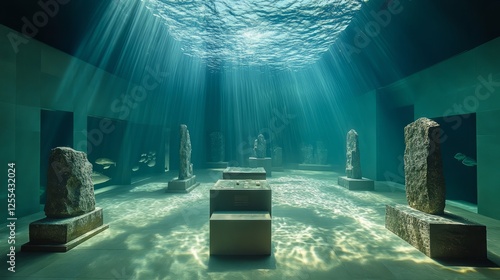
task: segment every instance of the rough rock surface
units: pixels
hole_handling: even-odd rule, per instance
[[[347,142],[346,165],[346,177],[354,179],[362,179],[362,175],[360,161],[360,153],[359,149],[358,136],[357,132],[352,128],[347,134]]]
[[[224,161],[225,155],[225,144],[224,135],[220,132],[212,132],[210,135],[210,161],[213,162],[220,162]]]
[[[441,132],[439,124],[432,120],[425,118],[421,118],[403,128],[404,130],[406,147],[404,157],[405,182],[406,186],[406,195],[409,206],[415,209],[431,214],[442,214],[445,207],[445,184],[443,172],[439,138]]]
[[[254,142],[254,153],[255,157],[260,158],[265,158],[266,156],[266,142],[265,138],[263,134],[259,134],[257,138]]]
[[[95,210],[95,202],[94,189],[91,177],[92,175],[92,164],[88,161],[85,153],[66,147],[57,147],[52,150],[49,159],[48,178],[47,183],[45,213],[48,218],[64,218],[77,216]]]
[[[182,124],[180,126],[180,166],[178,179],[181,180],[187,179],[193,176],[193,167],[191,161],[191,154],[192,150],[189,132],[186,125]]]

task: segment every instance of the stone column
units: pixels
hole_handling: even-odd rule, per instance
[[[421,118],[403,128],[404,130],[406,147],[404,157],[405,180],[406,188],[406,195],[409,206],[415,209],[431,214],[442,214],[445,207],[445,184],[443,172],[439,138],[441,132],[439,124],[432,120],[425,118]]]
[[[360,153],[359,149],[358,136],[357,132],[352,128],[347,134],[347,142],[346,165],[346,174],[347,178],[358,179],[362,179],[362,175],[360,161]]]
[[[187,179],[193,176],[193,167],[191,161],[191,154],[192,150],[189,132],[186,125],[182,124],[180,126],[180,161],[179,174],[178,179],[181,180]]]

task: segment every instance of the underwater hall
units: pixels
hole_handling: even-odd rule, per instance
[[[428,279],[500,279],[500,184],[496,177],[500,164],[500,2],[495,0],[315,0],[250,1],[204,0],[9,0],[0,2],[0,156],[3,178],[0,188],[0,250],[1,260],[0,279]]]

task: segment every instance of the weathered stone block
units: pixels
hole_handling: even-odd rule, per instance
[[[347,138],[346,167],[346,176],[349,178],[358,179],[362,179],[362,176],[360,160],[360,155],[358,139],[358,135],[355,130],[351,129],[347,134]]]
[[[405,205],[386,205],[386,218],[385,227],[431,258],[448,259],[472,259],[483,260],[487,258],[487,250],[486,227],[449,214],[439,215],[432,215],[416,210]]]
[[[266,172],[264,168],[262,167],[251,168],[237,167],[227,167],[223,172],[223,179],[244,179],[265,180],[266,178]]]
[[[412,208],[431,214],[439,214],[443,213],[445,206],[445,184],[443,172],[439,138],[441,134],[440,126],[432,120],[425,118],[421,118],[406,126],[404,130],[406,147],[404,157],[405,182],[406,186],[406,195],[408,203]]]
[[[85,153],[66,147],[57,147],[52,150],[49,160],[48,177],[47,181],[45,213],[48,218],[63,218],[76,216],[93,211],[95,208],[95,202],[94,189],[92,181],[92,164],[88,161]]]
[[[264,211],[270,214],[272,213],[272,192],[268,182],[265,180],[218,180],[214,186],[210,190],[210,215],[215,211]]]
[[[265,169],[267,178],[272,176],[272,159],[268,157],[262,158],[249,157],[249,167],[254,168],[262,167]]]
[[[374,181],[369,179],[364,178],[360,179],[355,179],[349,178],[345,176],[339,176],[338,179],[338,184],[341,186],[350,190],[374,190]]]
[[[271,216],[266,212],[214,212],[210,218],[210,255],[271,255]]]
[[[201,183],[198,183],[196,179],[196,175],[194,175],[189,178],[185,179],[175,179],[168,182],[168,185],[165,192],[183,193],[187,193],[191,191]]]
[[[193,166],[191,162],[191,156],[192,150],[189,132],[186,125],[182,124],[180,126],[180,161],[179,174],[178,179],[181,180],[187,179],[193,176]]]

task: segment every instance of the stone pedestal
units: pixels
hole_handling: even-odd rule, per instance
[[[265,180],[218,180],[214,186],[210,190],[210,215],[217,211],[264,211],[271,214],[272,210],[271,189],[268,182]]]
[[[222,162],[206,162],[205,165],[206,168],[212,169],[227,168],[228,166],[228,162],[224,162],[220,161]]]
[[[449,214],[437,215],[428,214],[414,209],[405,205],[386,205],[386,218],[385,227],[431,258],[444,259],[467,260],[485,260],[487,257],[487,250],[486,227]]]
[[[271,217],[269,213],[265,212],[214,212],[210,218],[210,255],[271,255]]]
[[[338,184],[341,186],[350,190],[374,190],[374,181],[366,178],[357,179],[349,178],[346,176],[339,176],[338,179]]]
[[[210,190],[210,255],[267,255],[271,254],[271,236],[272,204],[271,189],[266,180],[218,180],[216,184]]]
[[[183,180],[177,178],[168,182],[168,185],[166,189],[166,192],[180,193],[187,193],[189,192],[199,185],[199,184],[196,180],[196,175],[194,175],[189,178],[185,179],[181,179]]]
[[[331,165],[313,164],[308,164],[304,163],[302,164],[298,164],[298,167],[296,167],[300,170],[319,171],[331,171],[333,170],[333,166]]]
[[[103,212],[101,208],[97,207],[92,211],[78,216],[67,218],[46,218],[33,222],[29,226],[29,235],[30,241],[21,247],[21,251],[42,251],[65,252],[73,248],[93,236],[109,227],[109,225],[103,223]]]
[[[272,159],[269,157],[260,158],[254,157],[249,157],[249,167],[254,168],[259,167],[263,167],[265,170],[268,177],[272,177]]]
[[[261,180],[265,180],[266,178],[266,173],[265,169],[261,167],[255,168],[230,167],[227,167],[223,172],[223,179],[246,179]]]

